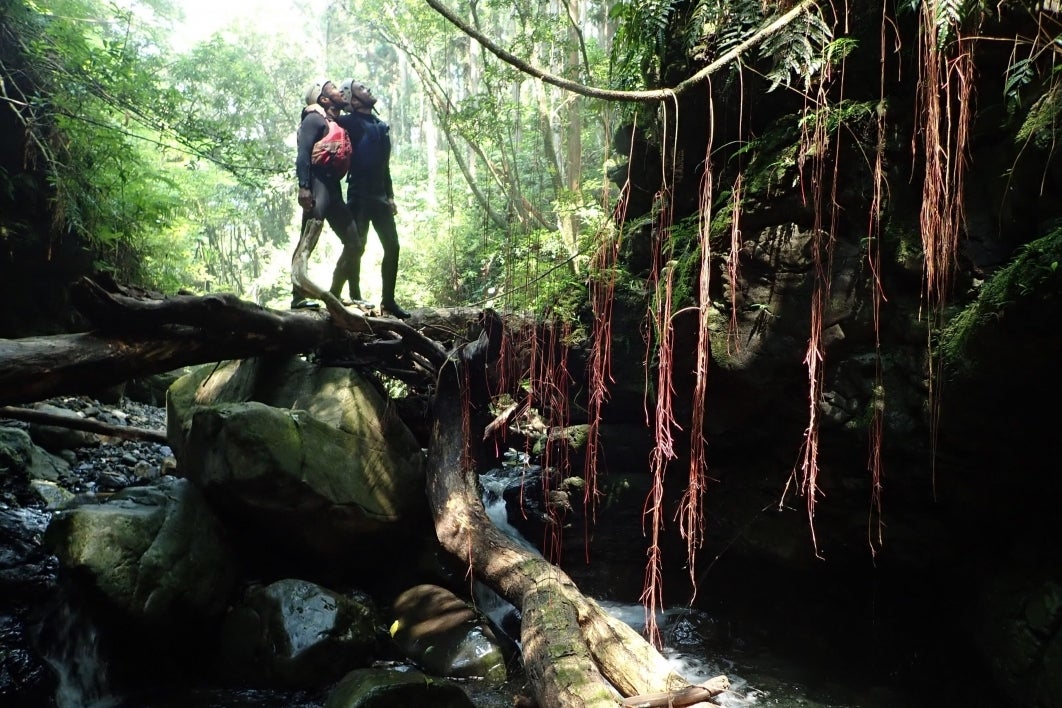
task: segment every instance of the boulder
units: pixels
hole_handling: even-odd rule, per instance
[[[70,466],[65,460],[42,449],[33,443],[26,431],[16,428],[0,427],[0,492],[7,502],[15,506],[30,505],[39,505],[45,500],[38,492],[31,490],[30,483],[36,480],[56,482],[69,476]]]
[[[296,560],[306,567],[314,563],[337,567],[340,558],[350,565],[353,555],[391,554],[387,542],[412,542],[432,524],[425,493],[424,453],[404,424],[389,412],[384,400],[372,385],[348,368],[312,368],[300,359],[270,360],[261,359],[203,368],[173,384],[168,399],[169,436],[183,473],[200,487],[248,551]]]
[[[423,463],[416,439],[404,424],[389,408],[386,399],[372,384],[352,369],[341,367],[317,367],[298,357],[268,358],[264,357],[201,367],[179,379],[170,387],[167,397],[168,435],[180,462],[183,450],[179,447],[186,437],[192,407],[224,403],[255,401],[277,408],[302,410],[320,421],[347,433],[364,439],[367,445],[377,443],[401,452],[400,456],[423,477]]]
[[[353,668],[369,665],[376,653],[379,618],[374,605],[365,597],[343,595],[310,582],[296,579],[283,579],[265,586],[257,585],[248,588],[243,597],[228,613],[223,621],[217,665],[223,673],[222,681],[244,685],[307,688],[323,687],[333,683]]]
[[[481,679],[493,683],[503,683],[507,677],[506,664],[501,644],[488,623],[471,605],[444,588],[427,583],[410,588],[396,598],[393,609],[394,619],[390,630],[395,643],[405,655],[430,674],[444,677]]]
[[[154,486],[127,488],[103,504],[87,504],[58,511],[49,524],[44,540],[65,568],[74,570],[104,597],[107,603],[126,615],[150,625],[182,628],[187,620],[199,621],[222,615],[234,582],[233,561],[220,526],[196,488],[186,480],[167,478]]]
[[[333,690],[324,704],[324,708],[407,708],[411,706],[431,706],[435,708],[474,708],[474,704],[458,685],[444,679],[430,677],[415,671],[399,671],[384,669],[358,669],[349,673]]]

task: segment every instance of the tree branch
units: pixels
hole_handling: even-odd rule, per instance
[[[474,39],[499,58],[519,70],[552,85],[584,96],[612,101],[649,102],[660,101],[680,95],[739,57],[751,48],[764,41],[805,12],[809,12],[816,4],[815,0],[804,0],[716,60],[673,88],[638,91],[624,91],[590,87],[547,72],[536,67],[499,46],[462,20],[438,0],[426,0],[427,4],[467,35]]]
[[[6,406],[0,406],[0,418],[4,418],[78,430],[131,440],[144,440],[167,445],[167,436],[165,430],[155,430],[130,426],[114,425],[91,419],[49,413],[35,409]]]

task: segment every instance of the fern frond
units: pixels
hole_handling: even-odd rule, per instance
[[[1020,143],[1031,141],[1039,141],[1046,144],[1054,141],[1059,132],[1062,121],[1062,82],[1056,79],[1042,95],[1034,102],[1016,135],[1016,140]]]
[[[760,46],[760,56],[772,60],[772,68],[766,76],[771,82],[768,92],[772,91],[781,85],[789,86],[794,77],[799,80],[805,88],[809,87],[828,60],[828,53],[835,53],[830,49],[833,38],[832,29],[816,8],[804,14],[803,21],[795,21],[787,25]],[[840,45],[832,49],[841,50]]]

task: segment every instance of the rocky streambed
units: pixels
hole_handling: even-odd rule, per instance
[[[39,631],[60,592],[58,559],[43,545],[43,537],[54,509],[80,496],[103,498],[131,485],[147,484],[167,473],[176,465],[169,446],[155,442],[104,437],[68,428],[0,418],[0,697],[18,701],[10,705],[48,705],[58,689],[59,678],[41,653]],[[165,409],[126,399],[112,406],[87,397],[63,397],[43,402],[34,409],[55,415],[94,420],[113,426],[126,426],[165,431]]]
[[[218,523],[191,482],[175,474],[177,464],[171,446],[157,441],[86,432],[67,426],[0,418],[0,704],[31,708],[68,708],[88,706],[343,706],[356,704],[362,694],[384,691],[406,696],[411,705],[508,706],[525,690],[521,674],[512,672],[513,649],[476,610],[439,585],[416,584],[413,561],[398,566],[387,576],[402,583],[408,614],[348,585],[337,589],[273,568],[266,570],[229,545],[223,522]],[[62,397],[36,404],[35,412],[94,421],[119,430],[166,431],[166,410],[123,397],[109,403],[87,397]],[[422,623],[439,625],[436,609],[456,617],[443,635],[424,642],[417,627]],[[438,675],[424,676],[420,668],[433,668]]]

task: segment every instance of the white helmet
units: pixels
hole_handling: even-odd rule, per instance
[[[343,99],[348,105],[351,103],[352,95],[352,87],[356,81],[352,78],[346,78],[340,85],[340,89]]]
[[[323,91],[325,84],[330,82],[326,79],[316,79],[307,89],[305,96],[305,101],[306,105],[311,105],[317,103]]]

